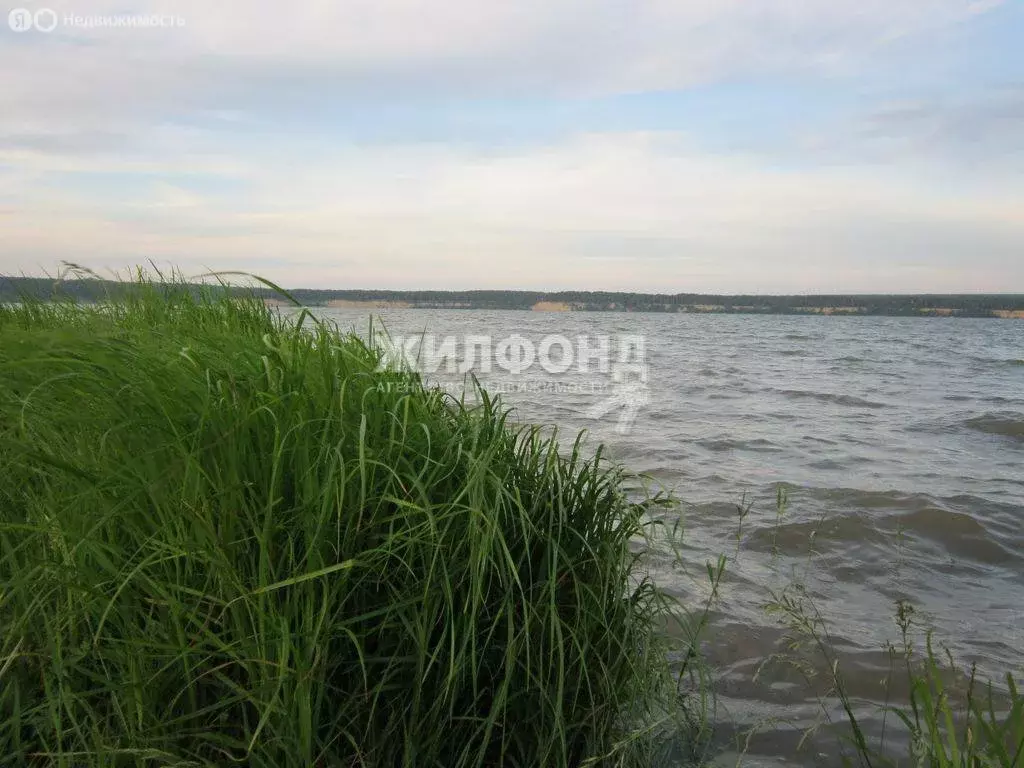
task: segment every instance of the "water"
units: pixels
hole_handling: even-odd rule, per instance
[[[824,764],[837,758],[835,735],[825,729],[796,751],[802,735],[822,714],[815,694],[825,695],[820,658],[805,657],[820,677],[810,684],[780,664],[769,664],[755,682],[755,673],[767,658],[787,651],[785,628],[763,610],[771,591],[802,582],[827,624],[852,695],[880,701],[889,660],[882,647],[899,636],[892,617],[896,600],[907,599],[960,663],[977,663],[981,675],[995,677],[1024,669],[1024,322],[981,319],[383,310],[379,313],[391,334],[489,335],[498,340],[516,332],[535,341],[550,333],[578,336],[641,334],[646,339],[650,399],[626,434],[619,434],[615,414],[592,420],[586,412],[607,394],[587,392],[518,391],[504,397],[522,422],[556,423],[567,436],[585,428],[628,468],[648,474],[682,498],[688,569],[675,568],[667,552],[650,558],[652,572],[661,585],[692,605],[707,593],[703,562],[726,553],[731,560],[705,648],[714,671],[719,707],[716,743],[722,764],[734,764],[739,750],[744,765]],[[328,310],[326,316],[366,334],[366,311]],[[479,378],[498,386],[517,378],[497,369]],[[789,497],[784,516],[777,520],[776,493],[781,486]],[[738,505],[751,506],[738,536]],[[882,721],[868,718],[868,731],[877,735]],[[751,727],[762,729],[738,750]]]

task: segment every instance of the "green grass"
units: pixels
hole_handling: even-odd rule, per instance
[[[844,765],[866,768],[897,768],[904,766],[935,768],[1017,768],[1024,765],[1024,695],[1019,691],[1012,673],[1006,673],[1004,690],[978,680],[974,665],[966,672],[947,649],[944,661],[934,646],[932,633],[926,630],[922,650],[911,637],[913,608],[903,601],[897,605],[896,620],[901,632],[901,648],[889,645],[890,669],[883,683],[884,702],[856,700],[850,693],[847,679],[823,618],[801,586],[792,585],[770,603],[770,610],[791,627],[794,651],[805,645],[817,654],[828,675],[829,693],[819,698],[824,719],[831,721],[829,700],[840,703],[847,732],[841,732],[840,748]],[[885,726],[876,740],[867,734],[860,719],[867,713],[879,715]],[[889,700],[893,688],[905,688],[908,693],[903,704]],[[806,665],[793,661],[794,667],[807,669]]]
[[[926,633],[923,653],[916,653],[910,638],[913,610],[908,603],[900,602],[897,607],[896,619],[901,631],[902,650],[890,646],[894,675],[897,659],[902,659],[902,671],[910,685],[909,705],[902,707],[896,706],[887,708],[908,730],[911,737],[910,751],[917,764],[943,768],[981,768],[985,766],[1008,768],[1024,765],[1024,696],[1019,693],[1012,673],[1006,672],[1006,690],[997,693],[992,684],[978,685],[975,664],[971,666],[965,688],[959,692],[947,682],[963,673],[948,649],[945,654],[948,666],[943,665],[934,647],[931,632]],[[870,764],[891,765],[894,761],[872,760],[871,751],[861,750],[863,761]]]
[[[37,302],[0,308],[0,766],[584,766],[642,766],[700,756],[706,745],[707,682],[689,683],[699,663],[694,650],[725,572],[725,557],[707,567],[711,598],[690,620],[645,577],[641,546],[652,534],[648,508],[662,497],[634,504],[625,496],[622,471],[574,443],[565,450],[536,428],[514,428],[501,406],[481,391],[479,404],[456,402],[407,371],[383,370],[377,350],[304,314],[282,319],[255,300],[233,300],[145,280],[102,306]],[[823,660],[831,678],[828,699],[840,702],[847,721],[846,761],[860,766],[1024,766],[1024,698],[1009,675],[1003,690],[982,685],[935,652],[928,635],[922,652],[912,646],[913,610],[899,605],[889,684],[905,676],[906,704],[854,701],[823,620],[799,582],[772,597],[769,608]],[[889,739],[873,740],[857,720],[873,706],[887,713]],[[741,504],[737,544],[750,507]]]
[[[810,685],[816,669],[802,660],[804,649],[817,656],[818,666],[827,670],[828,694],[818,697],[823,718],[831,723],[830,702],[839,702],[846,728],[838,745],[845,765],[867,768],[1024,768],[1024,698],[1011,671],[1006,673],[1003,688],[977,680],[975,664],[966,670],[947,649],[942,655],[936,650],[931,629],[919,625],[912,604],[901,600],[896,604],[893,618],[899,631],[899,646],[888,643],[890,665],[882,691],[884,702],[855,700],[824,617],[799,577],[795,577],[781,592],[772,591],[764,608],[790,630],[789,642],[793,655],[780,660],[801,672]],[[881,716],[883,727],[877,739],[868,736],[860,719],[867,713]],[[777,499],[776,529],[786,513],[787,498],[780,488]],[[892,691],[898,687],[907,690],[904,702],[893,701]],[[807,554],[813,556],[813,532]]]
[[[676,609],[646,578],[633,545],[647,530],[645,507],[625,498],[618,469],[583,453],[579,441],[566,451],[535,429],[512,429],[498,402],[457,403],[408,372],[380,370],[377,351],[305,315],[283,320],[255,300],[221,300],[145,283],[103,306],[33,302],[0,308],[0,765],[505,766],[650,765],[665,733],[696,740],[695,719],[669,665],[663,631]]]

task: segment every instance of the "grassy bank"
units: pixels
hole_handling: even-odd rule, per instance
[[[494,402],[470,407],[425,388],[414,374],[380,370],[375,351],[306,317],[283,321],[255,300],[226,300],[145,285],[111,303],[87,308],[57,303],[0,307],[0,765],[508,766],[649,765],[661,731],[678,729],[687,717],[658,632],[671,617],[671,606],[644,577],[628,544],[644,533],[643,508],[624,499],[618,471],[528,430],[512,431]]]
[[[647,578],[635,544],[649,535],[647,507],[625,498],[620,470],[531,429],[514,429],[494,401],[469,406],[428,388],[411,372],[382,369],[377,351],[303,314],[285,320],[262,302],[142,283],[104,304],[26,303],[0,308],[0,766],[252,765],[257,766],[640,766],[684,764],[705,747],[707,684],[686,687],[695,633],[705,625],[727,567],[725,556],[706,568],[710,595],[690,622]],[[883,703],[854,700],[824,620],[798,580],[765,605],[790,630],[794,661],[819,655],[829,680],[820,708],[843,738],[835,746],[852,766],[1017,766],[1024,763],[1024,698],[1009,675],[1004,690],[983,685],[926,641],[922,650],[912,643],[913,610],[900,604]],[[880,711],[890,724],[876,740],[861,725]],[[889,699],[889,687],[910,691],[905,703]],[[679,543],[671,534],[658,547]]]

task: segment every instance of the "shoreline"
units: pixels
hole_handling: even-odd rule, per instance
[[[765,307],[710,305],[683,305],[662,308],[598,307],[573,305],[565,302],[541,301],[529,306],[497,307],[464,303],[420,303],[390,300],[345,300],[301,304],[305,308],[316,309],[429,310],[505,311],[559,313],[680,314],[719,314],[742,315],[799,316],[893,317],[1003,319],[1024,320],[1024,309],[1007,310],[995,309],[988,312],[968,312],[952,307],[929,307],[919,309],[915,312],[885,312],[869,311],[863,307],[806,306],[787,310],[778,310]],[[264,303],[270,307],[292,307],[297,305],[284,299],[264,298]]]

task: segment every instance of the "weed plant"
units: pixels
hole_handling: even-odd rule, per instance
[[[686,740],[697,722],[668,663],[664,626],[679,619],[675,606],[645,577],[635,543],[649,533],[645,505],[626,498],[619,469],[575,443],[566,450],[534,428],[512,428],[506,410],[484,393],[472,405],[425,386],[414,372],[384,369],[375,348],[301,312],[286,319],[252,298],[234,299],[143,279],[110,301],[92,306],[31,300],[0,308],[0,765],[109,766],[512,766],[651,765],[665,733]]]

